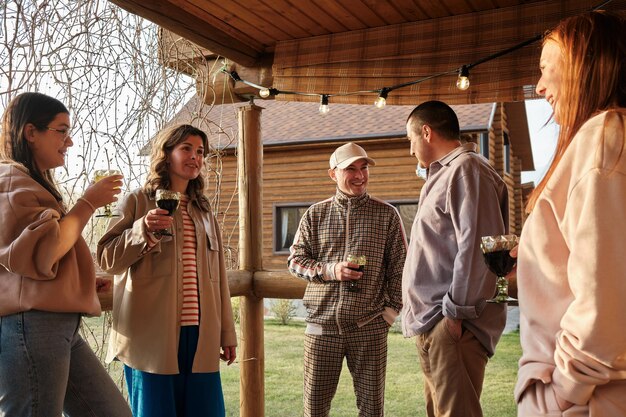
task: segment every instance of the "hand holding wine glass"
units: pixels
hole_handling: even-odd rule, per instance
[[[105,179],[109,179],[111,180],[102,184],[102,188],[106,189],[102,191],[112,191],[116,192],[113,195],[119,194],[122,184],[121,179],[123,178],[120,171],[115,169],[96,169],[93,174],[93,183],[96,184],[100,182]],[[111,202],[116,201],[114,199],[108,203],[104,205],[104,213],[96,215],[96,217],[117,217],[118,215],[113,214],[111,210]],[[105,186],[111,186],[114,188],[108,188]]]
[[[352,264],[358,265],[358,268],[349,268],[363,273],[366,263],[366,256],[362,255],[352,254],[348,254],[346,261]],[[350,280],[347,287],[348,291],[355,292],[359,292],[360,289],[356,281]]]
[[[513,269],[516,264],[517,260],[510,256],[510,251],[518,245],[519,239],[516,235],[497,235],[493,236],[485,236],[481,238],[481,248],[488,268],[498,277],[496,282],[497,294],[493,299],[487,300],[489,302],[504,303],[516,300],[508,296],[508,282],[506,277]]]
[[[174,191],[163,189],[157,189],[155,195],[156,203],[161,211],[151,210],[145,218],[146,225],[150,231],[152,231],[159,236],[174,236],[167,228],[158,228],[163,225],[163,216],[170,216],[164,220],[170,225],[172,224],[172,217],[176,209],[178,208],[180,200],[180,193]],[[157,230],[153,230],[156,226]]]
[[[98,177],[97,179],[94,173],[94,180],[90,186],[87,189],[82,197],[85,200],[95,209],[101,207],[105,207],[105,213],[96,217],[112,217],[117,215],[112,214],[109,205],[117,200],[117,196],[121,190],[123,177],[120,172],[116,170],[112,170],[112,174]]]

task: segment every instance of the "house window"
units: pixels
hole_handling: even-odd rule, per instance
[[[480,134],[479,142],[479,146],[481,155],[488,159],[490,158],[489,151],[489,133],[484,132]]]
[[[410,239],[412,226],[416,213],[417,213],[418,203],[417,201],[404,201],[402,202],[390,202],[398,211],[400,215],[403,225],[407,239],[408,240]]]
[[[503,135],[504,137],[504,144],[503,148],[504,156],[503,154],[504,160],[504,170],[507,174],[511,172],[510,161],[510,143],[508,134],[505,131]]]
[[[287,253],[293,242],[294,237],[299,225],[300,220],[311,204],[309,203],[296,203],[292,204],[284,205],[274,207],[274,253]]]
[[[279,254],[284,253],[288,253],[291,246],[301,218],[304,214],[311,204],[303,203],[293,203],[295,204],[278,205],[274,206],[274,253]],[[410,238],[412,224],[417,211],[418,201],[397,201],[395,202],[390,202],[399,212],[407,238]]]

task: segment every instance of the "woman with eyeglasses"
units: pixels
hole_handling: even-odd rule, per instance
[[[0,137],[0,213],[2,220],[0,231],[0,415],[13,417],[30,416],[60,416],[63,411],[69,417],[94,416],[131,416],[129,406],[89,346],[78,333],[82,315],[97,316],[101,311],[96,291],[95,269],[91,254],[81,232],[96,209],[114,201],[121,185],[122,176],[113,176],[91,185],[73,207],[67,207],[53,177],[53,170],[64,165],[67,149],[73,145],[70,135],[71,122],[68,110],[60,101],[39,93],[24,93],[14,97],[5,110]]]

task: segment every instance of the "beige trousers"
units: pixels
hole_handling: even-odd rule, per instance
[[[470,331],[464,329],[460,340],[456,340],[450,333],[445,324],[445,320],[441,320],[429,332],[417,336],[416,344],[425,380],[426,409],[428,417],[482,417],[482,410],[480,404],[480,398],[488,356],[486,350]]]

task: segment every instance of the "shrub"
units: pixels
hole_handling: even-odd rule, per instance
[[[277,300],[272,300],[270,310],[274,315],[274,316],[280,320],[281,324],[287,325],[294,316],[296,311],[296,307],[291,299],[281,299]]]

